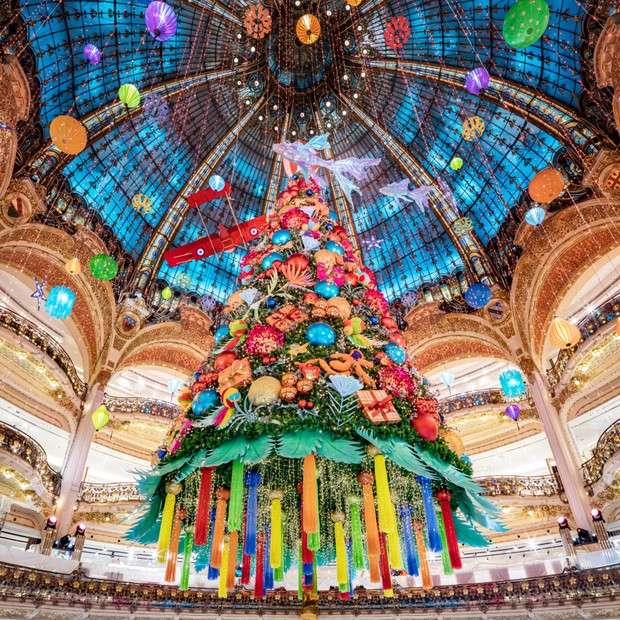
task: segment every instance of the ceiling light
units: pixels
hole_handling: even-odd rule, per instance
[[[344,80],[347,81],[350,79],[348,74],[345,74],[343,77]]]
[[[365,78],[366,76],[366,72],[364,71],[362,71],[360,75],[361,75],[362,78]]]
[[[310,135],[314,135],[315,131],[312,129],[309,131]]]
[[[358,93],[354,93],[353,97],[354,99],[358,99],[359,95]]]
[[[242,39],[242,34],[240,33],[237,34],[237,39],[240,40]]]
[[[330,129],[332,128],[332,123],[330,122],[329,121],[326,125],[327,128]]]
[[[329,18],[332,14],[332,12],[329,8],[326,12],[326,14]]]
[[[362,31],[362,26],[360,25],[358,25],[357,28],[358,31]]]
[[[297,134],[296,130],[292,130],[291,134],[294,136]]]
[[[298,7],[300,7],[301,3],[301,1],[300,0],[296,0],[295,2],[295,6]]]
[[[255,52],[256,51],[256,47],[254,46],[253,45],[250,49],[251,52]]]
[[[246,105],[250,105],[251,104],[251,100],[250,99],[246,99],[245,102]]]
[[[347,111],[345,110],[342,111],[342,116],[346,116],[347,115]]]
[[[242,80],[238,79],[236,82],[237,86],[242,86]]]
[[[272,109],[275,111],[279,110],[278,109],[278,105],[276,104],[274,104]]]
[[[255,80],[254,82],[254,86],[257,87],[261,84],[260,83],[259,80]]]
[[[239,63],[239,59],[238,57],[234,57],[233,61],[236,65],[237,64]]]
[[[347,4],[345,7],[345,10],[349,11],[351,10],[351,6]]]
[[[331,102],[329,101],[326,102],[326,107],[329,107],[327,108],[331,107]]]
[[[279,127],[278,126],[274,126],[274,131],[277,131],[275,132],[279,131]]]
[[[259,115],[258,119],[260,120],[258,121],[263,121],[264,119],[263,115]]]
[[[346,39],[344,42],[345,47],[346,46],[349,46],[350,44],[350,40]]]
[[[305,117],[305,113],[303,112],[300,113],[300,118],[304,118]]]
[[[367,55],[368,53],[368,49],[364,48],[362,51],[363,56],[364,55]]]

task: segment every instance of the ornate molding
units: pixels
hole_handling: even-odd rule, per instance
[[[620,130],[620,103],[618,96],[620,93],[620,14],[616,13],[608,18],[597,42],[594,52],[594,68],[597,84],[599,88],[608,87],[614,89],[613,106],[613,110],[616,127]]]

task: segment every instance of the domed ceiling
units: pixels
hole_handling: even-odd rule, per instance
[[[579,95],[582,89],[579,55],[583,10],[576,0],[549,0],[550,20],[544,37],[523,50],[507,46],[501,28],[512,1],[460,0],[341,0],[262,0],[268,22],[249,0],[189,0],[169,2],[178,17],[178,30],[171,39],[160,43],[145,29],[145,1],[30,0],[22,5],[41,84],[41,121],[48,137],[51,120],[65,114],[88,121],[89,145],[79,156],[62,158],[54,174],[64,174],[72,190],[103,218],[136,262],[143,255],[155,230],[162,231],[154,254],[155,277],[223,301],[234,290],[242,249],[172,268],[160,259],[165,250],[216,232],[220,223],[227,227],[262,214],[276,196],[268,188],[288,181],[272,148],[274,141],[307,139],[330,131],[332,151],[324,157],[381,157],[349,206],[333,180],[328,191],[342,220],[353,234],[366,261],[376,271],[385,295],[390,299],[464,267],[453,236],[436,209],[401,206],[378,189],[410,176],[420,186],[441,177],[451,190],[462,216],[471,218],[474,233],[484,246],[499,230],[536,172],[548,166],[563,148],[582,156],[588,151],[588,127],[580,120]],[[223,197],[194,210],[173,210],[189,194],[201,188],[215,172],[232,184],[230,205]],[[401,50],[388,47],[384,32],[394,17],[404,17],[412,32]],[[317,41],[309,46],[300,42],[295,27],[301,15],[315,15],[321,30]],[[491,75],[491,86],[479,96],[465,90],[466,73],[483,65]],[[119,86],[132,82],[141,92],[143,105],[132,111],[117,105]],[[478,115],[487,127],[479,140],[465,141],[460,133],[464,120]],[[103,55],[100,63],[91,66],[81,54],[86,43],[97,45]],[[153,203],[148,214],[131,208],[134,194],[146,194]],[[454,156],[462,158],[464,166],[456,172],[449,165]],[[251,37],[245,24],[258,29]]]

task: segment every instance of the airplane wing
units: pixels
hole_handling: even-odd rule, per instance
[[[189,204],[190,208],[195,208],[201,205],[205,204],[214,200],[231,194],[232,190],[230,183],[226,182],[224,188],[217,192],[210,188],[197,192],[186,197]]]
[[[176,248],[171,249],[164,253],[164,258],[171,267],[186,263],[195,260],[201,260],[218,253],[222,252],[224,248],[221,238],[217,234],[213,234],[206,237],[202,237],[192,242]]]

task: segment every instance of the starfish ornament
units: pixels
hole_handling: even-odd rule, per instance
[[[379,239],[373,234],[367,238],[362,240],[362,245],[368,250],[375,248],[380,249],[383,243],[383,239]]]
[[[289,355],[290,355],[292,359],[303,353],[306,353],[309,345],[309,343],[305,343],[304,345],[300,345],[296,343],[293,343],[289,348]]]
[[[46,284],[46,280],[45,278],[41,284],[36,277],[36,275],[34,279],[35,281],[35,290],[33,294],[31,294],[31,298],[37,299],[37,308],[39,312],[40,310],[41,302],[47,301],[47,298],[44,293],[44,288]]]

